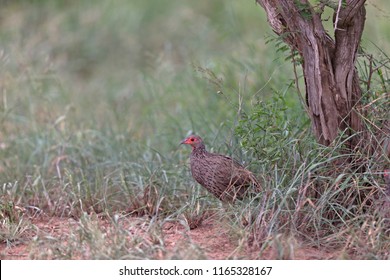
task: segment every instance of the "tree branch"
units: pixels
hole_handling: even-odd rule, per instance
[[[341,8],[338,16],[339,20],[335,32],[335,51],[333,59],[334,70],[338,92],[336,97],[338,109],[344,115],[349,114],[352,109],[360,99],[361,94],[361,90],[358,84],[355,80],[358,80],[358,75],[355,68],[355,64],[362,34],[364,28],[366,11],[364,6],[365,0],[350,0]],[[359,117],[355,113],[351,113],[352,120],[345,120],[347,123],[341,127],[350,126],[357,132],[361,126]]]
[[[309,112],[315,134],[320,143],[329,144],[335,139],[340,129],[350,127],[357,132],[361,126],[360,119],[353,110],[355,105],[359,102],[361,94],[358,77],[354,67],[356,59],[356,55],[364,26],[365,12],[364,4],[366,0],[346,0],[346,4],[332,7],[338,11],[334,13],[335,33],[335,41],[327,34],[322,23],[321,14],[316,12],[308,0],[293,1],[289,0],[256,0],[266,11],[268,21],[273,30],[293,49],[299,53],[303,60],[303,69]]]

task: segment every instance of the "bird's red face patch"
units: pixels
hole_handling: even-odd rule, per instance
[[[202,142],[201,138],[197,136],[190,136],[188,137],[180,143],[182,144],[195,145]]]

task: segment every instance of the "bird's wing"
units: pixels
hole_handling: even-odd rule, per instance
[[[224,155],[216,154],[212,153],[211,156],[212,160],[214,160],[219,163],[219,168],[227,170],[231,171],[230,172],[231,177],[229,178],[225,178],[226,180],[230,180],[230,185],[240,185],[240,186],[253,184],[256,185],[258,184],[257,180],[253,174],[253,173],[246,169],[236,160],[230,157]]]
[[[223,158],[228,161],[233,162],[233,163],[235,167],[239,167],[244,168],[242,164],[238,161],[235,159],[228,156],[223,155],[214,153],[208,153],[211,155],[215,157]]]

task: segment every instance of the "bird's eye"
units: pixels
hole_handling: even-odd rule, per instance
[[[194,142],[194,138],[191,138],[190,141],[193,142]]]

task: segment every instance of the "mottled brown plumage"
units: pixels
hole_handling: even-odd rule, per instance
[[[192,146],[192,151],[190,158],[191,171],[193,178],[215,196],[223,201],[233,201],[236,199],[242,199],[242,198],[250,186],[253,186],[255,191],[259,191],[260,185],[254,175],[237,162],[231,158],[223,155],[213,153],[209,153],[206,149],[202,139],[199,136],[193,135],[186,138],[181,144],[187,144]]]

